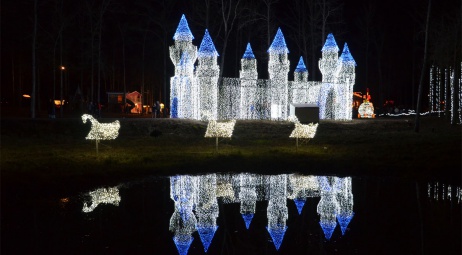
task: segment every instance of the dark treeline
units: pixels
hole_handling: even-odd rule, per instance
[[[168,47],[173,44],[173,37],[181,15],[185,14],[194,37],[193,43],[199,46],[207,27],[220,55],[218,62],[223,77],[238,77],[240,61],[246,45],[250,41],[257,59],[260,78],[267,78],[267,50],[278,28],[281,27],[290,51],[291,71],[295,68],[299,57],[303,56],[310,75],[310,80],[321,80],[317,62],[321,56],[321,48],[328,33],[333,33],[341,50],[346,41],[358,65],[355,91],[364,91],[369,87],[374,100],[382,103],[390,99],[410,108],[415,108],[418,80],[422,67],[427,1],[309,0],[155,0],[148,1],[96,0],[68,1],[60,0],[29,0],[25,1],[2,1],[2,19],[1,98],[19,106],[23,94],[32,94],[35,88],[36,107],[40,110],[50,98],[71,100],[79,88],[87,101],[103,102],[107,99],[106,92],[140,91],[144,96],[144,103],[149,104],[158,99],[168,104],[170,78],[173,74],[173,65],[169,57]],[[429,54],[428,61],[443,66],[454,66],[460,70],[461,14],[461,0],[433,2],[429,30]]]

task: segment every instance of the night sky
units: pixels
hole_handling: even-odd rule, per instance
[[[369,87],[373,102],[377,104],[379,100],[392,100],[406,108],[415,108],[417,90],[423,58],[425,19],[428,2],[415,0],[390,0],[386,1],[352,0],[339,1],[327,0],[336,11],[328,20],[325,33],[333,33],[341,51],[346,41],[357,64],[355,91],[365,92]],[[123,37],[125,45],[126,82],[128,91],[140,91],[144,73],[145,90],[152,92],[152,98],[164,98],[169,92],[169,81],[173,73],[173,65],[165,51],[173,42],[172,38],[182,13],[185,14],[194,37],[193,43],[199,47],[206,27],[204,0],[154,0],[150,1],[136,0],[131,1],[111,0],[103,16],[101,52],[101,94],[110,91],[123,91]],[[84,94],[90,94],[91,56],[97,59],[97,50],[91,51],[91,40],[97,48],[98,18],[102,0],[65,1],[51,0],[38,2],[37,51],[38,97],[44,100],[53,96],[53,67],[59,68],[60,62],[60,51],[59,28],[63,21],[63,65],[67,67],[64,79],[64,93],[66,97],[72,96],[78,86]],[[32,81],[32,61],[33,1],[2,1],[1,16],[1,97],[12,102],[18,101],[23,93],[31,93]],[[314,34],[308,33],[308,44],[312,41],[316,42],[316,55],[303,51],[303,43],[299,39],[300,30],[309,31],[297,22],[296,12],[307,21],[310,17],[307,6],[320,6],[321,1],[298,1],[306,6],[301,9],[294,8],[295,0],[272,1],[270,35],[272,41],[278,27],[282,28],[290,53],[291,66],[289,78],[302,54],[310,74],[309,80],[321,79],[316,63],[321,56],[321,33],[319,27]],[[265,78],[267,42],[266,21],[262,16],[267,12],[262,0],[247,0],[245,6],[252,22],[238,28],[247,19],[241,18],[230,33],[224,66],[224,77],[238,77],[240,59],[245,49],[245,45],[250,42],[257,58],[260,78]],[[429,63],[437,59],[432,53],[436,48],[439,27],[447,28],[447,33],[460,41],[460,24],[461,0],[432,1],[431,21],[433,32],[430,38]],[[224,36],[218,4],[210,10],[209,30],[218,52],[222,56]],[[59,94],[60,71],[56,68],[55,93]],[[93,77],[97,85],[96,62]]]

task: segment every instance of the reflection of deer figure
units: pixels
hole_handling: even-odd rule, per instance
[[[88,114],[84,114],[83,116],[82,114],[82,119],[83,123],[86,123],[88,118],[90,120],[92,125],[90,131],[86,137],[87,140],[109,140],[117,138],[119,132],[120,126],[120,122],[117,120],[111,123],[100,123],[92,116]]]

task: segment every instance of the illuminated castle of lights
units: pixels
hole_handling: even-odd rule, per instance
[[[279,250],[284,239],[285,234],[288,229],[287,223],[289,216],[288,201],[293,200],[297,208],[297,213],[301,213],[308,198],[321,197],[316,209],[319,216],[319,224],[327,240],[331,239],[335,229],[339,228],[343,236],[348,231],[348,226],[354,215],[353,206],[352,182],[351,177],[315,176],[305,176],[297,174],[262,175],[246,173],[238,174],[210,174],[194,176],[188,175],[179,175],[170,177],[170,197],[174,203],[174,211],[170,219],[169,230],[174,233],[173,240],[180,255],[186,255],[194,239],[193,234],[197,231],[206,253],[209,248],[218,229],[217,220],[220,208],[219,201],[225,204],[240,203],[240,213],[242,217],[242,224],[249,230],[255,214],[257,201],[269,201],[266,212],[267,220],[266,229],[273,242],[275,249]]]
[[[249,43],[241,60],[240,78],[223,78],[219,85],[219,74],[220,70],[217,61],[218,53],[207,29],[198,50],[192,42],[194,38],[190,30],[184,14],[173,37],[174,45],[170,46],[170,57],[175,66],[175,73],[171,80],[170,102],[172,118],[177,118],[205,120],[207,115],[209,119],[259,119],[288,120],[290,103],[297,103],[316,104],[319,108],[319,119],[352,120],[353,87],[355,82],[355,68],[356,64],[345,42],[342,54],[338,56],[339,49],[333,35],[329,34],[322,49],[322,57],[319,61],[319,68],[322,74],[322,81],[308,81],[308,71],[301,56],[294,72],[294,81],[288,81],[289,66],[288,51],[283,33],[280,28],[268,50],[269,58],[268,68],[269,74],[269,80],[258,79],[257,62]]]

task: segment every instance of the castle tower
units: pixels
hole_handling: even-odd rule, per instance
[[[268,50],[269,55],[269,59],[268,68],[270,81],[271,91],[271,119],[276,119],[283,120],[287,119],[288,115],[288,73],[290,64],[288,60],[288,55],[289,51],[286,45],[285,39],[279,27],[276,35],[271,45]]]
[[[303,60],[303,59],[302,55],[299,60],[298,64],[294,72],[294,82],[307,82],[308,80],[308,71]]]
[[[337,70],[336,72],[335,83],[339,85],[339,93],[342,99],[338,102],[343,106],[343,110],[340,115],[338,119],[348,120],[352,120],[352,114],[353,92],[353,87],[355,83],[355,69],[356,63],[351,54],[348,47],[347,43],[345,43],[342,53],[338,60]]]
[[[206,30],[197,55],[198,59],[198,65],[196,69],[196,74],[198,86],[198,106],[196,110],[196,116],[200,119],[210,119],[217,120],[218,98],[218,85],[219,67],[217,63],[217,58],[219,55],[216,49],[207,29]]]
[[[216,179],[216,174],[209,174],[207,175],[202,175],[197,177],[197,203],[195,209],[197,221],[196,227],[204,248],[205,253],[208,249],[218,228],[217,223],[217,219],[219,214],[219,210],[217,198],[216,193],[217,186]]]
[[[337,68],[338,53],[339,49],[333,36],[331,32],[327,37],[326,41],[322,49],[322,57],[319,61],[319,68],[322,74],[322,82],[333,83],[334,79],[335,72]]]
[[[296,68],[294,71],[294,80],[291,87],[291,103],[306,103],[308,100],[308,71],[304,63],[303,58],[302,56],[301,56],[298,63]]]
[[[267,230],[272,238],[273,242],[277,251],[280,247],[282,243],[285,233],[287,229],[286,222],[288,218],[287,197],[287,175],[281,174],[282,175],[270,176],[269,197],[268,203],[267,212],[268,223]]]
[[[319,68],[322,74],[322,84],[318,95],[319,115],[319,119],[332,119],[343,118],[339,112],[344,106],[339,107],[340,97],[335,78],[336,78],[338,62],[338,53],[339,49],[331,32],[327,37],[326,41],[322,49],[322,57],[319,61]]]
[[[190,30],[186,19],[184,15],[182,15],[180,22],[173,38],[174,40],[174,45],[169,48],[171,60],[175,66],[175,75],[171,79],[170,103],[171,111],[171,118],[193,118],[193,111],[191,107],[192,101],[191,101],[193,89],[193,72],[194,66],[193,66],[197,56],[197,47],[192,44],[193,36]]]
[[[256,110],[256,104],[258,100],[257,95],[257,84],[256,82],[258,77],[257,68],[257,63],[251,47],[249,42],[241,60],[241,68],[240,72],[241,84],[240,110],[240,119],[253,119],[257,117]]]

